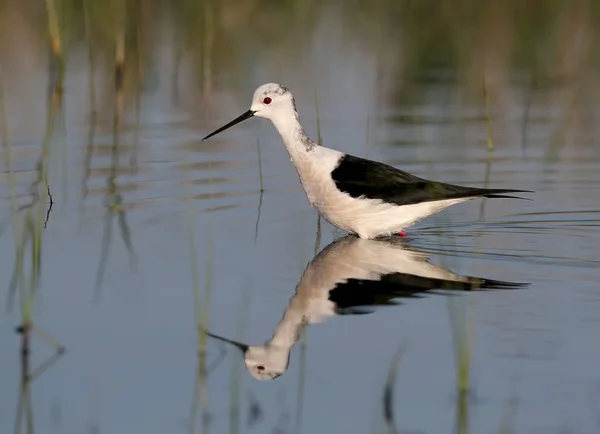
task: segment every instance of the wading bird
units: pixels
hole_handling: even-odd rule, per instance
[[[476,198],[519,198],[505,193],[532,192],[527,190],[472,188],[423,179],[386,164],[350,155],[327,147],[319,146],[308,137],[300,122],[293,95],[285,86],[273,83],[261,85],[255,92],[250,109],[234,120],[206,136],[205,140],[245,120],[255,116],[270,119],[280,134],[298,174],[309,202],[325,219],[338,228],[356,235],[361,238],[374,238],[393,235],[406,236],[404,229],[426,217],[450,206]]]

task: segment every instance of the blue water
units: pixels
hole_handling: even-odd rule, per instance
[[[202,387],[212,432],[323,432],[356,433],[389,431],[383,417],[383,393],[390,362],[399,345],[404,352],[397,368],[393,404],[395,424],[401,432],[447,433],[457,425],[456,346],[452,319],[468,317],[471,354],[469,428],[473,433],[497,433],[505,423],[516,433],[597,432],[599,424],[600,308],[598,247],[600,243],[600,157],[591,138],[572,129],[562,145],[553,148],[553,136],[563,113],[534,100],[527,135],[523,138],[523,100],[515,98],[491,120],[495,150],[488,155],[486,122],[482,112],[447,96],[456,91],[454,83],[420,84],[426,98],[411,105],[385,97],[389,84],[378,83],[372,60],[352,37],[341,51],[338,38],[324,44],[305,47],[317,58],[320,129],[325,145],[392,164],[419,176],[474,186],[488,187],[534,189],[533,201],[493,200],[457,205],[410,228],[406,248],[430,254],[432,263],[461,275],[532,284],[518,290],[468,293],[455,298],[437,294],[402,300],[402,305],[377,308],[373,314],[329,318],[307,327],[292,351],[288,370],[274,381],[258,382],[246,373],[240,351],[209,337],[205,356],[212,369]],[[126,117],[120,139],[117,179],[133,250],[128,252],[116,214],[107,214],[104,206],[111,173],[112,135],[108,108],[96,132],[88,176],[84,163],[90,122],[84,73],[73,60],[71,84],[65,94],[65,130],[57,132],[49,167],[54,203],[43,237],[42,273],[33,316],[35,324],[61,342],[67,352],[30,386],[36,432],[171,433],[189,431],[200,354],[194,296],[197,284],[200,312],[212,333],[257,346],[271,338],[308,263],[324,247],[344,234],[322,221],[318,239],[317,214],[310,208],[275,129],[264,120],[253,119],[204,143],[201,137],[247,110],[254,87],[265,81],[281,81],[293,90],[306,129],[315,139],[317,130],[311,65],[294,59],[280,69],[256,59],[243,81],[224,76],[209,98],[190,104],[169,101],[168,70],[158,68],[158,85],[143,94],[139,128],[133,115]],[[38,107],[37,87],[30,88],[8,91],[6,107],[19,107],[9,113],[18,204],[28,204],[46,116]],[[20,322],[18,303],[0,317],[0,431],[11,432],[17,414],[20,368],[19,337],[13,330]],[[15,256],[7,172],[0,174],[3,224],[0,270],[8,289]],[[34,333],[31,361],[33,368],[52,355],[54,348]],[[113,216],[106,264],[100,285],[96,288],[104,241],[108,236],[106,216]],[[260,192],[257,141],[260,147],[264,193]],[[197,403],[196,433],[201,431],[203,404]],[[322,56],[333,47],[339,49],[336,63]],[[556,96],[560,90],[549,88],[544,97]],[[366,56],[360,66],[353,63],[357,56]],[[22,121],[28,112],[30,127]],[[24,209],[17,220],[23,226]],[[36,82],[36,75],[21,80]]]

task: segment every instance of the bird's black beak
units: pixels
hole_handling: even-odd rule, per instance
[[[241,122],[254,116],[255,112],[256,111],[249,110],[243,114],[232,121],[211,133],[202,139],[202,141],[203,141],[229,128]]]
[[[235,341],[216,335],[211,333],[207,331],[204,332],[209,336],[213,338],[232,345],[234,346],[240,350],[245,354],[249,347],[248,345]]]

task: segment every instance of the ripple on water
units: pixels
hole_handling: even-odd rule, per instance
[[[529,213],[532,219],[524,219],[525,215],[519,214],[504,221],[492,221],[477,223],[458,223],[427,226],[420,230],[415,229],[414,245],[426,252],[447,257],[462,258],[487,262],[491,264],[518,263],[525,273],[537,279],[554,279],[570,281],[595,282],[599,280],[600,259],[597,254],[597,247],[600,236],[600,227],[589,218],[598,212],[583,210],[576,212],[561,212],[554,216],[549,216],[546,212],[541,220],[538,213]],[[567,218],[558,218],[561,216],[570,216]]]

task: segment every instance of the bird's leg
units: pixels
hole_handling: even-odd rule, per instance
[[[401,231],[394,234],[394,235],[398,236],[402,238],[406,237],[408,234],[403,230],[401,230]]]

